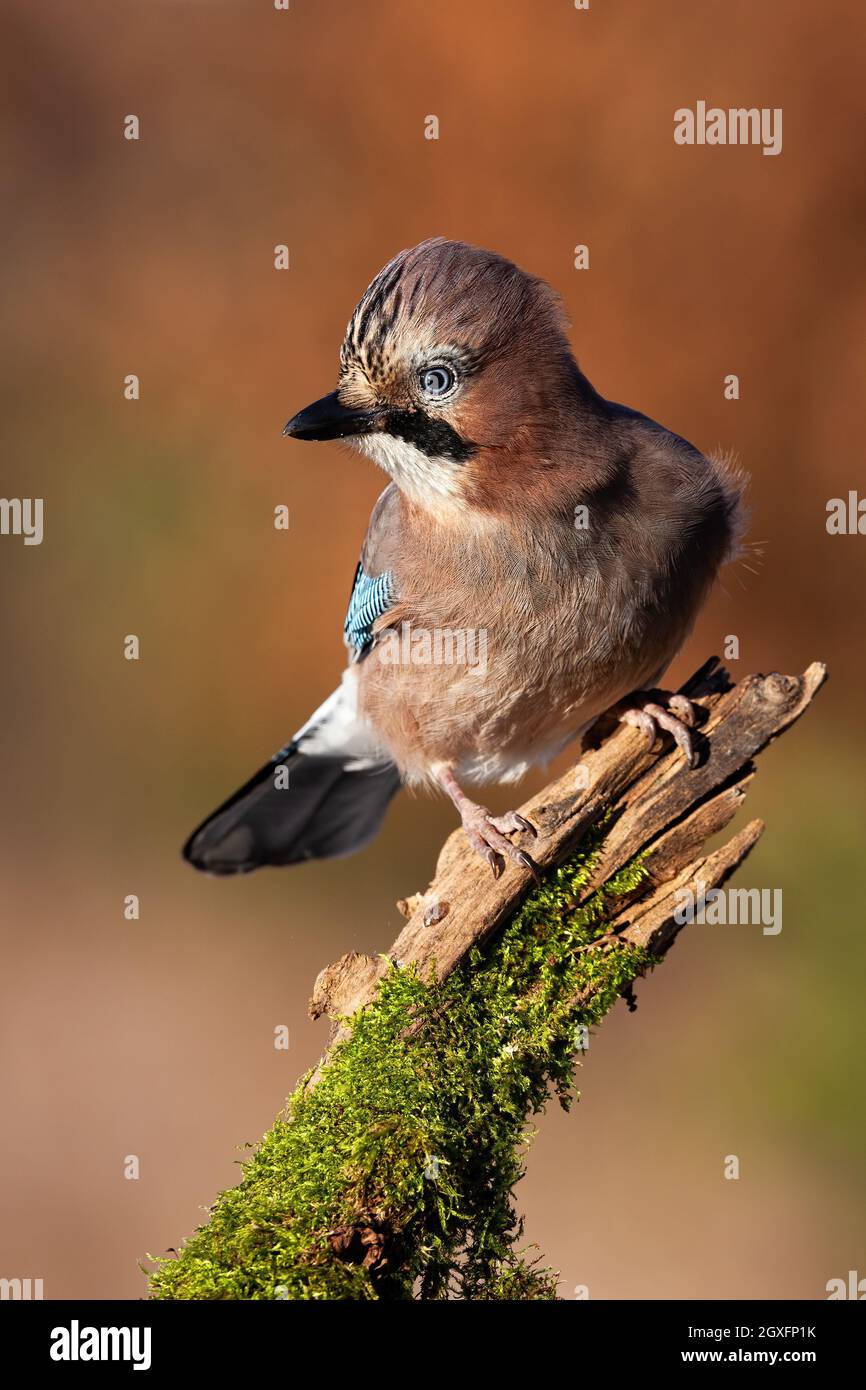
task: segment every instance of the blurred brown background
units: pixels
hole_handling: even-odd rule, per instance
[[[377,843],[356,859],[220,883],[192,874],[177,853],[190,828],[288,737],[338,679],[345,600],[380,474],[339,445],[299,446],[279,437],[287,416],[333,386],[343,326],[368,280],[397,249],[438,233],[490,246],[550,280],[564,296],[581,365],[601,392],[646,411],[704,448],[734,449],[753,478],[751,536],[763,554],[729,570],[673,674],[682,678],[733,633],[741,639],[736,674],[830,661],[831,683],[806,721],[765,757],[748,806],[769,828],[738,882],[784,889],[784,931],[695,926],[640,994],[636,1017],[620,1006],[592,1041],[574,1113],[543,1116],[519,1196],[528,1237],[562,1273],[562,1293],[586,1283],[593,1297],[822,1297],[827,1279],[866,1269],[863,1093],[864,537],[826,534],[826,500],[866,486],[863,463],[864,18],[858,0],[601,3],[579,13],[569,0],[296,0],[281,14],[268,1],[6,2],[2,64],[4,202],[3,495],[45,498],[45,543],[2,537],[2,1028],[0,1276],[44,1278],[46,1297],[142,1296],[138,1259],[180,1243],[218,1189],[235,1181],[241,1144],[258,1139],[327,1036],[304,1012],[317,969],[347,949],[384,950],[396,931],[395,899],[424,885],[453,814],[445,804],[402,797]],[[696,103],[784,108],[784,149],[675,147],[673,111]],[[574,244],[590,245],[591,270],[573,270]],[[141,661],[123,660],[125,634],[140,635]],[[272,529],[276,504],[291,506],[290,532]],[[141,921],[124,921],[123,898],[140,894]],[[126,374],[141,376],[141,401],[123,400]],[[291,270],[273,269],[273,246],[290,245]],[[138,144],[121,136],[128,112],[142,120]],[[723,399],[728,372],[741,376],[741,401]],[[292,1030],[288,1055],[272,1048],[278,1023]],[[723,1180],[726,1154],[740,1156],[741,1180]],[[440,117],[440,141],[423,139],[425,115]],[[122,1177],[127,1154],[141,1159],[140,1181]]]

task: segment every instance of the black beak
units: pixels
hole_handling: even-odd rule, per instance
[[[299,412],[288,421],[283,430],[283,435],[304,440],[328,440],[369,433],[377,427],[378,412],[371,410],[354,410],[343,405],[338,398],[338,393],[334,391]]]

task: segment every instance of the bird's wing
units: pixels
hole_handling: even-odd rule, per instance
[[[359,660],[371,649],[375,639],[373,628],[377,620],[389,611],[396,598],[396,585],[393,571],[387,570],[377,575],[369,575],[359,561],[356,572],[344,625],[344,639],[354,660]]]
[[[350,597],[344,629],[351,662],[340,685],[290,741],[192,833],[184,848],[184,857],[197,868],[219,874],[246,872],[264,864],[289,864],[312,858],[336,857],[361,848],[378,830],[389,802],[401,783],[401,775],[357,711],[357,662],[375,645],[374,626],[397,599],[397,583],[392,565],[399,522],[399,504],[388,487],[374,507]]]
[[[344,626],[344,639],[353,661],[359,661],[374,645],[376,635],[374,628],[376,622],[388,612],[398,599],[398,582],[392,563],[396,528],[398,524],[396,489],[392,483],[381,495],[374,508],[351,590]]]
[[[356,712],[356,672],[349,668],[341,684],[291,740],[193,832],[183,849],[184,857],[198,869],[217,874],[245,873],[264,864],[286,865],[312,858],[338,857],[361,848],[376,834],[392,797],[401,784],[400,773],[382,752]]]

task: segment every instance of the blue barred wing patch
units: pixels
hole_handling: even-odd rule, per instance
[[[393,573],[389,570],[376,577],[368,576],[359,562],[356,573],[344,626],[345,643],[355,652],[356,658],[360,658],[374,644],[373,626],[377,619],[387,612],[396,599],[396,593]]]

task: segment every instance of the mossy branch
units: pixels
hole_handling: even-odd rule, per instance
[[[647,750],[638,731],[622,727],[521,810],[540,832],[531,850],[546,874],[540,887],[516,867],[494,881],[456,832],[445,844],[429,890],[401,905],[409,920],[388,954],[376,957],[351,953],[319,974],[310,1008],[314,1018],[327,1012],[336,1022],[326,1058],[302,1082],[245,1167],[241,1184],[219,1196],[205,1225],[150,1275],[152,1296],[185,1299],[555,1298],[556,1279],[520,1250],[522,1230],[512,1192],[522,1172],[528,1121],[552,1096],[569,1105],[576,1051],[621,995],[630,1000],[634,981],[660,960],[681,928],[675,917],[678,889],[719,886],[742,862],[764,828],[754,820],[712,855],[700,853],[707,840],[727,825],[744,800],[757,754],[802,714],[827,676],[818,662],[800,677],[752,676],[735,685],[714,658],[682,689],[703,711],[697,768]]]

